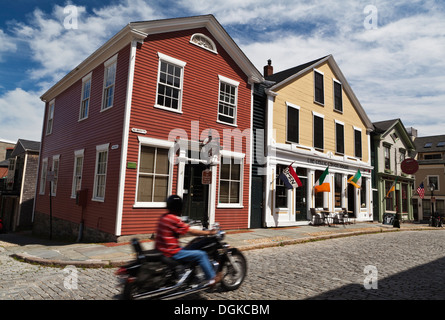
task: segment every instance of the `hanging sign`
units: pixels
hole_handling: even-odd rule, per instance
[[[204,185],[208,185],[212,183],[212,171],[210,169],[206,169],[202,171],[202,184]]]
[[[419,168],[418,162],[415,159],[411,158],[407,158],[401,163],[401,167],[402,171],[406,174],[413,174],[417,172]]]

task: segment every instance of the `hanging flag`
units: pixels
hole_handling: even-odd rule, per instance
[[[423,181],[417,189],[417,192],[420,198],[423,199],[424,199],[424,197],[425,191]]]
[[[316,182],[314,187],[315,189],[315,193],[324,192],[330,192],[330,185],[328,182],[324,182],[326,177],[329,173],[328,169],[330,168],[328,166]]]
[[[390,193],[395,191],[395,187],[397,182],[397,176],[394,182],[387,193],[385,198],[389,198],[389,195]]]
[[[355,175],[348,179],[348,183],[351,183],[354,187],[358,188],[362,188],[361,187],[359,184],[359,180],[361,185],[361,173],[359,169]]]
[[[293,169],[291,165],[289,165],[286,169],[285,168],[279,176],[279,177],[284,183],[287,189],[291,189],[301,187],[302,183],[299,178],[294,169]]]

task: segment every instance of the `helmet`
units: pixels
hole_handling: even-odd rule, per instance
[[[182,198],[177,195],[172,195],[168,197],[167,202],[167,209],[172,212],[178,214],[179,214],[182,212],[182,208],[183,204]]]

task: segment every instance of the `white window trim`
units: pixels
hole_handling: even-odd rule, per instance
[[[53,129],[54,125],[54,121],[55,105],[55,99],[54,99],[50,101],[48,105],[48,111],[46,125],[46,135],[48,135],[52,134]],[[51,119],[51,126],[49,126],[49,123]],[[51,105],[52,107],[52,116],[51,113]]]
[[[238,105],[238,94],[240,82],[231,79],[221,75],[218,75],[219,82],[218,85],[218,99],[217,116],[217,120],[216,122],[223,124],[232,126],[237,127],[237,123]],[[231,85],[236,87],[235,94],[235,103],[234,108],[235,106],[234,119],[234,123],[229,123],[218,119],[220,114],[219,111],[219,107],[220,99],[219,101],[220,94],[221,82]]]
[[[201,33],[196,33],[192,35],[190,39],[190,43],[206,50],[216,54],[218,53],[216,49],[216,46],[213,40],[207,36]],[[200,45],[197,43],[193,41],[193,40],[195,36],[199,36],[204,38],[212,45],[213,49],[207,48],[204,46]]]
[[[343,86],[341,82],[336,79],[333,79],[332,89],[333,95],[333,110],[342,114],[343,114],[344,110],[343,109]],[[336,109],[335,106],[335,83],[338,83],[341,87],[341,93],[340,93],[342,97],[341,106],[341,110]]]
[[[44,195],[45,193],[45,189],[47,180],[48,166],[48,159],[47,157],[42,160],[42,165],[40,175],[40,180],[39,193],[40,195]]]
[[[354,126],[353,127],[353,133],[354,149],[354,153],[353,157],[356,159],[361,159],[363,158],[363,133],[361,128]],[[356,157],[356,152],[355,148],[356,146],[355,135],[355,131],[360,131],[361,135],[361,145],[362,151],[361,149],[362,157],[360,158],[361,157]]]
[[[324,120],[325,116],[316,112],[312,111],[313,116],[312,117],[312,137],[313,141],[312,146],[315,150],[325,150],[325,122]],[[323,148],[321,149],[317,147],[315,147],[315,116],[316,116],[323,119]]]
[[[176,113],[182,114],[183,85],[184,79],[185,67],[187,63],[178,59],[172,57],[159,52],[157,52],[159,59],[158,64],[158,72],[157,77],[155,102],[154,107],[160,109]],[[182,71],[180,83],[180,90],[178,106],[177,110],[172,108],[160,105],[157,103],[158,99],[159,77],[160,79],[161,62],[163,61],[167,63],[173,64],[182,68]]]
[[[89,74],[85,76],[82,80],[82,86],[80,103],[79,116],[79,117],[78,121],[82,121],[88,118],[91,102],[91,98],[92,80],[92,72],[89,73]],[[84,87],[86,82],[87,82],[90,81],[90,94],[88,100],[89,98],[88,110],[86,116],[82,118],[82,107],[83,103]]]
[[[243,204],[244,170],[244,164],[245,154],[243,153],[229,151],[225,150],[221,150],[220,153],[219,166],[220,166],[219,170],[218,185],[218,190],[220,190],[221,172],[221,166],[223,162],[222,158],[231,158],[236,159],[240,161],[240,182],[239,199],[239,203],[220,203],[220,191],[218,191],[218,201],[217,208],[244,208]]]
[[[137,173],[136,186],[135,199],[134,203],[133,208],[165,208],[167,204],[165,201],[161,202],[138,202],[137,199],[139,183],[139,164],[141,153],[141,146],[148,146],[158,148],[169,149],[169,171],[168,186],[167,193],[171,194],[174,163],[174,155],[172,151],[174,147],[175,143],[172,141],[158,139],[140,136],[138,136],[139,143],[138,158]]]
[[[288,129],[287,127],[289,114],[288,116],[288,107],[290,107],[298,110],[299,111],[298,124],[298,139],[300,142],[300,106],[296,105],[286,101],[286,142],[289,143],[296,145],[300,145],[299,141],[298,143],[293,141],[291,141],[289,140],[287,135],[288,133]]]
[[[335,153],[337,154],[344,155],[346,151],[345,138],[345,123],[341,121],[337,120],[334,119],[335,127]],[[342,125],[343,127],[343,144],[344,152],[342,153],[337,152],[337,128],[336,124]]]
[[[429,191],[430,190],[429,187],[430,189],[429,181],[430,183],[429,179],[433,177],[437,178],[438,185],[436,185],[434,191],[436,192],[440,191],[440,176],[438,175],[434,175],[435,174],[431,175],[427,175],[427,179],[426,179],[428,183],[427,187],[426,185],[425,188],[425,189]]]
[[[52,172],[54,172],[53,182],[51,185],[52,187],[50,191],[52,196],[56,196],[57,191],[57,187],[58,183],[55,185],[55,190],[53,190],[54,188],[54,180],[57,180],[57,183],[58,181],[58,176],[60,169],[60,155],[54,155],[52,159]],[[54,169],[55,164],[56,160],[58,163],[58,168],[57,175],[55,174]]]
[[[104,62],[104,76],[102,90],[101,112],[111,109],[113,106],[115,101],[114,98],[116,89],[116,85],[117,65],[117,60],[118,54],[116,54],[108,60]],[[107,73],[108,67],[109,67],[114,64],[116,64],[116,68],[114,78],[113,87],[114,85],[113,96],[113,101],[112,105],[105,108],[104,105],[104,97],[106,86],[105,88],[107,77]]]
[[[106,163],[107,165],[105,173],[105,182],[104,180],[105,189],[106,191],[106,180],[108,168],[109,150],[109,143],[108,143],[96,146],[96,158],[95,165],[94,182],[92,196],[92,201],[100,202],[104,202],[105,198],[105,191],[104,193],[104,197],[98,197],[96,196],[97,178],[96,180],[98,166],[99,154],[101,152],[107,151],[107,158]]]
[[[83,174],[84,156],[84,149],[82,149],[74,151],[74,163],[73,176],[72,185],[71,198],[75,199],[77,190],[76,189],[76,177],[77,159],[79,158],[83,158],[82,166],[80,175],[81,179],[82,179]],[[82,184],[82,180],[80,182],[80,188]]]
[[[325,99],[324,80],[324,72],[321,71],[315,68],[313,70],[314,74],[313,79],[314,83],[313,84],[313,89],[314,103],[319,104],[317,105],[325,106]],[[316,83],[315,76],[315,72],[321,74],[323,77],[323,103],[316,101],[315,89]]]

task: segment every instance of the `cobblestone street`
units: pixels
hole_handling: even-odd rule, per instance
[[[445,229],[434,231],[411,231],[365,235],[248,251],[244,252],[248,261],[248,277],[239,290],[232,292],[214,292],[191,296],[187,299],[274,300],[335,299],[445,299],[445,282],[443,275],[445,268]],[[9,257],[4,249],[0,247],[0,299],[26,299],[83,299],[90,300],[94,299],[107,300],[119,298],[119,290],[116,286],[115,268],[92,269],[76,268],[52,268],[20,262]],[[364,283],[376,285],[377,289],[365,289]],[[71,282],[73,273],[77,273],[78,278],[77,282]],[[365,271],[367,265],[372,268]]]

